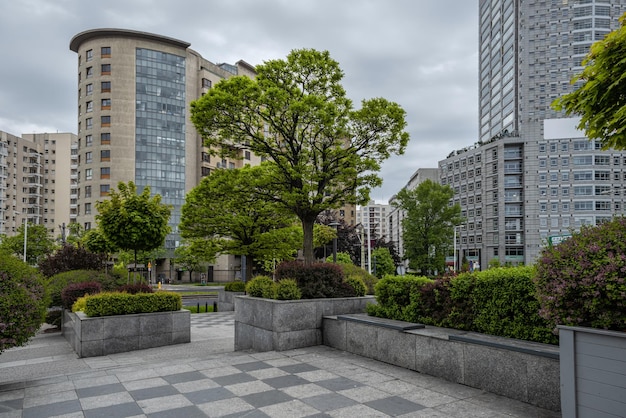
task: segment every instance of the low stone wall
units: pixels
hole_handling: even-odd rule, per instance
[[[190,312],[186,310],[164,312],[97,317],[88,317],[82,312],[73,313],[67,310],[64,313],[62,330],[63,334],[79,357],[92,357],[174,344],[187,343],[191,341],[190,323]]]
[[[225,291],[223,288],[218,290],[218,311],[223,312],[234,311],[235,309],[234,296],[245,295],[245,292],[239,292]]]
[[[367,303],[376,303],[375,298],[371,296],[343,298],[295,300],[283,301],[245,296],[235,296],[235,350],[280,351],[318,345],[322,344],[322,318],[327,315],[334,315],[365,312]]]
[[[555,411],[560,411],[559,348],[554,346],[435,327],[408,329],[384,326],[369,319],[368,315],[326,316],[323,322],[324,345],[342,350],[462,384]]]

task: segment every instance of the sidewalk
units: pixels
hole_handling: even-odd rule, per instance
[[[99,357],[78,359],[60,333],[37,335],[28,346],[11,349],[0,355],[0,417],[96,417],[137,416],[160,417],[361,417],[559,417],[560,414],[536,408],[524,403],[322,346],[279,352],[233,352],[234,334],[233,313],[224,312],[192,315],[192,343]]]

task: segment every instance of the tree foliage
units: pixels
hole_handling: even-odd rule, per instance
[[[26,230],[26,262],[30,265],[35,265],[47,255],[53,252],[56,246],[53,240],[49,237],[47,229],[44,225],[29,224]],[[17,230],[17,234],[11,237],[4,237],[0,247],[13,254],[17,257],[22,258],[24,249],[24,238],[25,228],[23,223]]]
[[[183,237],[192,240],[190,250],[204,259],[214,258],[219,253],[247,256],[250,265],[257,261],[292,258],[302,239],[293,228],[289,228],[294,222],[294,218],[275,203],[257,195],[255,189],[267,173],[263,167],[246,167],[234,170],[217,170],[205,178],[187,194],[185,203],[182,208],[181,222],[179,227]]]
[[[306,263],[313,262],[313,226],[318,214],[327,209],[337,208],[347,203],[367,202],[370,189],[383,183],[377,175],[381,163],[393,153],[403,153],[409,138],[405,130],[405,112],[398,104],[379,98],[362,101],[360,109],[356,111],[341,84],[343,72],[327,51],[303,49],[293,51],[283,60],[270,60],[256,67],[256,79],[240,76],[223,80],[201,98],[191,104],[191,119],[208,147],[218,153],[234,156],[245,148],[268,160],[266,164],[270,181],[256,191],[296,215],[302,224],[304,240],[303,252]]]
[[[104,267],[105,256],[99,254],[95,254],[82,247],[77,247],[70,244],[65,244],[53,254],[47,256],[44,260],[39,263],[39,268],[44,276],[49,277],[62,272],[74,270],[102,270]]]
[[[461,222],[461,207],[457,204],[450,206],[449,203],[454,191],[448,186],[443,186],[427,179],[412,190],[402,189],[397,196],[397,206],[406,211],[406,215],[402,222],[404,246],[405,252],[404,257],[409,260],[409,267],[418,271],[422,274],[432,274],[436,271],[441,272],[445,270],[445,258],[451,251],[454,231],[453,227]]]
[[[576,114],[582,116],[577,128],[585,131],[587,138],[600,140],[604,148],[626,149],[626,104],[624,100],[626,93],[626,14],[620,18],[621,27],[593,44],[588,55],[583,62],[584,70],[572,79],[572,83],[581,85],[575,91],[555,100],[552,105],[554,109],[559,111],[563,110],[568,114]]]
[[[135,254],[135,264],[138,251],[149,251],[162,246],[166,236],[170,231],[168,223],[171,212],[171,207],[161,203],[161,195],[150,196],[150,187],[145,187],[141,194],[137,194],[137,190],[135,185],[132,181],[127,183],[119,182],[117,192],[114,188],[110,192],[110,199],[97,202],[96,205],[98,212],[96,219],[99,223],[99,227],[106,240],[116,248],[131,251]]]
[[[372,253],[373,271],[376,277],[380,279],[386,275],[390,275],[395,274],[395,266],[394,261],[392,257],[388,248],[380,247],[373,250]]]

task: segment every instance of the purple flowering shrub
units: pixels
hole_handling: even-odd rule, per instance
[[[536,287],[537,297],[540,302],[540,315],[554,325],[583,326],[615,330],[626,330],[626,217],[616,217],[611,221],[595,227],[585,226],[570,238],[555,246],[544,249],[537,263],[537,272],[534,280]]]
[[[47,303],[43,279],[35,269],[27,265],[12,255],[2,253],[0,257],[0,353],[9,348],[25,345],[29,339],[35,335],[44,321]]]

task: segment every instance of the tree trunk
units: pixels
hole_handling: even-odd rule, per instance
[[[315,222],[315,218],[311,219],[301,219],[303,230],[303,252],[304,262],[307,266],[314,262],[313,241],[313,227]]]

